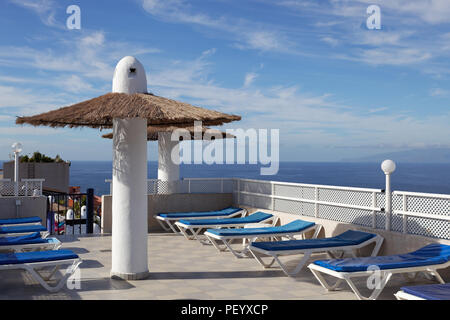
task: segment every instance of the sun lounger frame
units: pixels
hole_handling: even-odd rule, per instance
[[[0,234],[0,237],[4,237],[21,236],[31,234],[38,231],[31,231],[29,232],[11,233],[6,233]],[[44,239],[46,238],[51,234],[47,231],[40,231],[41,238]]]
[[[250,222],[237,223],[235,224],[221,224],[213,225],[215,224],[201,225],[188,225],[178,221],[175,224],[179,229],[186,239],[191,240],[197,240],[203,244],[212,244],[207,237],[203,238],[199,238],[200,232],[204,229],[210,229],[241,228],[249,224],[254,224]],[[271,226],[275,226],[279,219],[279,217],[272,214],[273,215],[259,222],[260,223],[266,223],[271,222]]]
[[[437,270],[446,268],[450,266],[450,261],[447,262],[442,264],[429,265],[414,267],[401,268],[378,270],[380,271],[374,270],[351,272],[341,272],[328,269],[324,267],[313,264],[308,265],[308,267],[322,286],[328,291],[335,291],[340,284],[345,280],[359,300],[376,300],[379,296],[391,278],[395,274],[419,273],[422,272],[434,276],[439,283],[445,283],[441,276],[439,274]],[[381,280],[378,287],[373,290],[369,297],[366,297],[362,295],[352,280],[352,278],[368,277],[374,274],[376,272],[380,272]],[[335,284],[331,285],[326,281],[321,273],[330,275],[338,279]]]
[[[314,225],[302,230],[293,232],[282,232],[267,234],[238,235],[225,236],[207,232],[203,233],[213,245],[219,252],[224,252],[228,250],[237,258],[247,257],[251,243],[263,238],[268,238],[272,241],[276,241],[285,238],[292,240],[294,240],[296,235],[301,235],[304,240],[305,238],[305,233],[312,231],[314,231],[312,238],[316,239],[322,228],[321,224],[314,224]],[[237,239],[243,241],[243,250],[238,250],[231,247],[231,242]]]
[[[173,231],[174,233],[182,235],[183,234],[180,229],[174,224],[181,219],[186,220],[202,219],[221,218],[228,218],[235,217],[239,215],[241,215],[241,217],[245,217],[245,216],[248,212],[246,209],[242,209],[228,215],[212,216],[206,216],[194,217],[196,216],[188,217],[162,217],[158,215],[154,215],[154,217],[165,231]]]
[[[75,272],[78,267],[82,262],[82,258],[72,258],[74,259],[52,260],[54,261],[37,262],[18,264],[0,265],[0,271],[5,270],[24,270],[30,273],[33,278],[38,281],[40,285],[50,292],[54,292],[58,291],[65,285],[68,278]],[[52,285],[48,283],[60,268],[65,265],[71,265],[66,270],[65,274],[59,279],[55,285]],[[54,267],[48,276],[44,276],[37,270],[48,267]]]
[[[410,294],[405,292],[401,290],[394,294],[397,300],[426,300],[426,299]]]
[[[38,243],[23,244],[17,243],[19,244],[4,245],[0,245],[0,252],[8,251],[17,252],[41,251],[52,250],[58,250],[62,245],[62,244],[59,240],[55,238],[50,238],[57,241],[50,243],[46,242]],[[51,239],[49,238],[44,238],[47,239]]]
[[[310,258],[313,253],[327,253],[333,258],[335,258],[335,252],[340,252],[347,253],[356,258],[355,250],[365,247],[373,243],[376,243],[371,253],[371,256],[376,256],[380,249],[384,239],[378,234],[373,237],[359,244],[355,245],[342,246],[309,248],[305,249],[281,250],[266,250],[249,245],[249,249],[255,259],[265,268],[270,268],[276,261],[284,273],[289,276],[294,276],[299,273]],[[295,268],[290,271],[287,267],[280,259],[281,256],[294,255],[298,254],[303,254],[303,256]],[[263,262],[263,256],[269,256],[273,258],[269,263]]]

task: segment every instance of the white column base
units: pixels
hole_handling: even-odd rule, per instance
[[[112,279],[125,280],[142,280],[146,279],[150,275],[149,271],[142,272],[138,273],[124,273],[110,271],[110,276]]]

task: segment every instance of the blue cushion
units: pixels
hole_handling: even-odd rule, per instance
[[[225,216],[230,215],[242,210],[244,210],[240,208],[229,207],[224,209],[215,211],[195,212],[184,212],[164,213],[160,213],[157,215],[163,217],[168,218],[176,218],[197,217],[204,217]]]
[[[20,264],[38,262],[54,261],[70,259],[75,259],[79,256],[70,250],[51,250],[49,251],[44,251],[24,252],[20,253],[0,254],[0,265],[16,264]]]
[[[315,225],[315,223],[301,220],[296,220],[282,226],[271,227],[251,228],[229,229],[208,229],[207,231],[214,234],[222,236],[229,236],[264,235],[282,233],[288,233],[299,232]]]
[[[34,216],[33,217],[29,217],[10,219],[0,219],[0,225],[17,224],[36,223],[41,223],[42,221],[40,217]]]
[[[406,293],[428,300],[450,300],[450,282],[445,284],[440,284],[422,285],[416,286],[402,287],[401,290]]]
[[[315,261],[315,264],[331,270],[342,272],[349,272],[366,271],[371,266],[378,266],[381,270],[388,269],[392,269],[414,267],[441,264],[448,262],[450,258],[450,246],[442,244],[430,244],[416,251],[405,254],[385,256],[356,258],[323,260]]]
[[[245,224],[256,223],[261,222],[273,216],[274,215],[262,212],[256,212],[248,216],[237,218],[223,218],[209,219],[187,220],[180,220],[180,222],[186,225],[216,225],[239,224]]]
[[[0,226],[0,234],[18,233],[22,233],[41,232],[46,231],[45,227],[41,225],[19,225],[17,226]]]
[[[27,235],[21,236],[4,237],[0,237],[0,246],[5,246],[19,244],[27,244],[42,243],[47,242],[46,239],[42,239],[39,232],[35,232]]]
[[[376,236],[375,234],[368,233],[359,231],[349,230],[337,236],[328,238],[313,239],[297,240],[277,241],[271,242],[256,242],[252,243],[252,246],[258,248],[268,251],[299,250],[302,250],[318,248],[325,248],[347,246],[352,246],[360,244]]]

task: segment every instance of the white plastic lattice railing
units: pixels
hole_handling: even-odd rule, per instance
[[[377,229],[386,229],[386,219],[391,219],[391,230],[411,234],[415,234],[446,239],[450,239],[450,195],[444,195],[395,191],[392,195],[392,215],[388,216],[384,210],[386,198],[385,190],[377,189],[294,183],[236,178],[187,178],[179,181],[169,182],[149,178],[147,190],[148,194],[193,193],[232,193],[234,205],[240,205],[283,212],[360,225]]]
[[[393,191],[393,200],[393,230],[400,231],[406,234],[414,234],[450,239],[450,195],[438,194],[420,193],[401,191]]]
[[[23,179],[19,182],[15,182],[8,179],[0,179],[0,196],[42,196],[42,189],[43,183],[46,179]]]

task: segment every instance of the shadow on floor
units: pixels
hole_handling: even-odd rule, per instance
[[[284,272],[277,270],[271,270],[267,271],[230,271],[208,272],[151,272],[147,280],[172,280],[176,279],[180,280],[185,279],[215,279],[238,278],[256,278],[279,277],[285,277]]]

